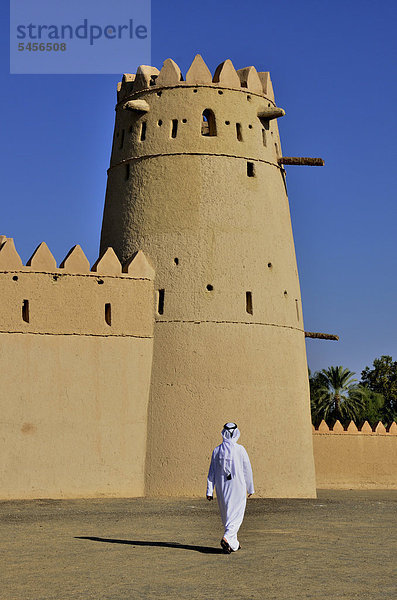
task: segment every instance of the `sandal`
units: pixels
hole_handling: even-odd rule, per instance
[[[232,551],[231,547],[230,546],[227,541],[223,538],[222,539],[220,543],[220,544],[222,548],[224,553],[226,554],[230,554]]]

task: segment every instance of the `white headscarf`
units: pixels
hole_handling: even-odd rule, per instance
[[[223,442],[220,446],[219,455],[219,460],[221,464],[223,471],[228,477],[229,475],[233,478],[235,476],[234,453],[235,446],[240,436],[240,432],[235,423],[227,423],[222,431]],[[236,427],[231,431],[227,428],[233,428],[234,425]]]

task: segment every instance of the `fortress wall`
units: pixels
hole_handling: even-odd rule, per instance
[[[151,360],[151,339],[57,335],[7,334],[1,333],[0,338],[0,377],[2,385],[0,435],[2,449],[0,457],[0,498],[66,498],[110,496],[143,496],[147,408]]]
[[[376,432],[372,432],[368,424],[359,432],[352,423],[349,431],[344,431],[340,425],[330,432],[323,421],[319,431],[313,431],[313,439],[316,476],[316,484],[318,489],[397,489],[397,425],[392,426],[387,434],[381,423],[378,427]]]
[[[38,258],[32,261],[36,266],[19,266],[12,239],[0,248],[0,287],[2,291],[0,310],[0,498],[63,498],[113,496],[143,496],[147,429],[147,410],[150,382],[153,336],[153,284],[140,254],[131,264],[127,273],[122,273],[120,264],[110,251],[90,272],[81,249],[74,250],[60,269],[48,260],[39,264]],[[28,300],[28,312],[23,308]]]

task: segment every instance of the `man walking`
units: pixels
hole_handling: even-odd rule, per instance
[[[223,442],[213,450],[207,481],[207,500],[213,500],[213,491],[215,486],[222,522],[225,529],[221,544],[223,551],[228,554],[241,548],[237,538],[237,534],[243,520],[246,506],[247,492],[249,497],[254,493],[253,478],[250,461],[245,448],[236,443],[240,436],[240,431],[235,423],[226,423],[222,431]]]

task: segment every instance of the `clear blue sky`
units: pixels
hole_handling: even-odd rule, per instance
[[[287,167],[287,180],[303,301],[306,330],[338,333],[340,342],[307,341],[308,359],[312,371],[340,363],[358,373],[376,357],[388,353],[397,359],[396,126],[397,87],[396,68],[396,1],[337,0],[227,1],[152,0],[152,64],[160,68],[164,59],[171,56],[185,73],[196,52],[201,53],[212,71],[224,58],[231,58],[237,69],[252,64],[259,70],[270,70],[278,103],[288,113],[279,121],[284,155],[321,156],[327,161],[324,168]],[[13,237],[23,260],[27,260],[36,246],[45,239],[59,263],[73,244],[80,243],[92,263],[96,260],[113,128],[117,75],[9,75],[8,9],[2,2],[1,69],[1,106],[2,124],[0,233]]]

